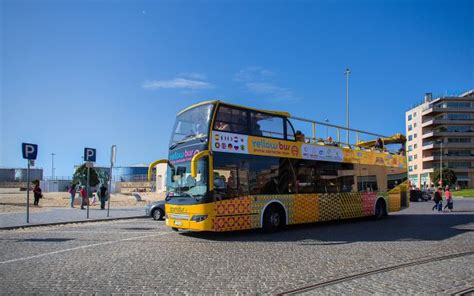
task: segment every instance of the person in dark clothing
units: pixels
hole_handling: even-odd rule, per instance
[[[34,204],[35,206],[39,206],[39,199],[43,197],[41,187],[40,189],[39,182],[37,181],[33,183],[34,185],[33,193],[34,195]]]
[[[384,147],[383,142],[381,138],[379,138],[376,140],[375,147],[377,149],[378,149],[382,150]]]
[[[437,211],[441,211],[441,207],[439,207],[439,203],[441,202],[442,204],[442,189],[440,188],[438,188],[436,192],[435,191],[433,199],[435,203],[435,204],[432,209],[433,211],[437,209],[439,210]]]
[[[102,210],[105,209],[105,203],[107,200],[107,187],[103,184],[102,183],[99,189],[99,191],[100,205]]]

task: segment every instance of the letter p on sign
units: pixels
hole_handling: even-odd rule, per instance
[[[22,143],[22,154],[24,159],[32,160],[36,160],[38,151],[38,145],[29,143]]]
[[[84,151],[84,160],[87,162],[96,162],[96,149],[90,148],[85,148]]]

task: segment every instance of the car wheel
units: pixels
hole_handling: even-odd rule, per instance
[[[422,200],[422,198],[420,197],[416,200],[419,202],[423,201]]]
[[[158,208],[159,209],[154,210],[152,214],[153,219],[156,220],[161,220],[163,218],[164,214],[163,210],[162,210]]]

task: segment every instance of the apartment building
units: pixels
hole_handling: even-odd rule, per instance
[[[406,112],[406,123],[408,170],[409,178],[412,184],[418,188],[423,188],[432,184],[431,175],[440,165],[451,169],[457,174],[457,184],[463,188],[474,188],[474,89],[459,96],[449,97],[441,97],[433,99],[430,93],[426,94],[424,102]]]

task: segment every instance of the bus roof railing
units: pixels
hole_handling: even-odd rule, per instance
[[[289,116],[288,119],[309,123],[311,124],[311,137],[305,136],[305,142],[307,139],[311,143],[320,143],[334,145],[344,145],[349,147],[370,148],[359,144],[369,142],[367,141],[361,141],[360,136],[368,136],[377,138],[381,138],[383,144],[385,145],[385,139],[389,139],[393,137],[388,137],[384,135],[353,128],[349,128],[342,126],[325,122],[322,122],[294,116]],[[336,139],[332,140],[332,137],[327,137],[331,139],[325,139],[316,135],[316,127],[319,126],[327,127],[336,129]],[[350,134],[347,142],[341,139],[342,137],[341,132],[346,132],[350,133],[355,134],[355,143],[350,143],[351,139]],[[394,151],[391,153],[395,153]]]

